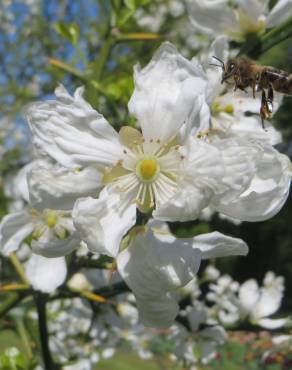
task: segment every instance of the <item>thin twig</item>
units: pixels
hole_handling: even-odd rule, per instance
[[[14,293],[13,294],[9,294],[9,297],[1,303],[0,308],[0,317],[4,316],[8,312],[20,302],[26,295],[27,294],[17,293],[18,294]]]

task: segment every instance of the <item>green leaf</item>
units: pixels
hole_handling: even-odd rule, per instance
[[[108,96],[112,99],[116,101],[122,100],[123,102],[127,103],[133,91],[133,84],[132,77],[130,76],[123,76],[115,80],[114,82],[108,82],[105,88],[105,91],[107,95]]]
[[[78,24],[74,22],[70,23],[58,22],[54,24],[54,28],[57,33],[64,38],[70,42],[74,45],[76,45],[79,39],[80,35],[80,29]]]
[[[124,3],[127,8],[131,10],[135,10],[136,8],[136,1],[134,0],[124,0]]]

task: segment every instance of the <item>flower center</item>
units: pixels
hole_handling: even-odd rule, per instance
[[[160,167],[156,159],[150,158],[146,158],[139,161],[136,166],[136,174],[137,176],[142,182],[147,183],[151,182],[156,178],[159,173]]]
[[[45,221],[46,225],[50,228],[54,228],[56,226],[58,219],[57,213],[54,211],[49,211],[45,213],[44,218],[45,216]]]

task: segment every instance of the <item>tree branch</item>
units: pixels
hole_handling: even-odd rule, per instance
[[[45,294],[38,292],[36,292],[34,296],[36,306],[38,315],[38,321],[40,341],[41,345],[44,364],[46,370],[58,370],[58,365],[54,364],[49,347],[49,335],[47,325],[46,306],[46,302],[47,298]]]

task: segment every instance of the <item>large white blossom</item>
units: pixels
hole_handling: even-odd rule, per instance
[[[288,18],[291,14],[292,8],[292,4],[291,0],[279,0],[270,11],[269,8],[269,1],[263,0],[235,0],[231,1],[225,0],[187,0],[187,6],[189,15],[192,23],[197,30],[205,34],[212,36],[216,36],[219,34],[225,34],[232,40],[243,41],[248,34],[255,33],[260,34],[267,28],[275,27]]]
[[[129,103],[129,110],[137,119],[142,131],[129,127],[123,127],[118,134],[101,114],[97,113],[82,97],[83,89],[77,89],[73,97],[61,86],[55,90],[58,100],[34,103],[28,107],[26,115],[33,135],[33,141],[40,155],[48,156],[72,171],[86,172],[89,167],[101,172],[101,176],[96,183],[96,188],[104,187],[95,198],[84,189],[82,198],[82,188],[73,210],[74,225],[92,252],[117,256],[123,235],[136,223],[136,207],[142,212],[153,211],[153,218],[169,221],[184,221],[196,219],[203,208],[211,205],[232,217],[232,208],[236,209],[233,217],[253,221],[266,219],[279,210],[287,197],[290,178],[285,172],[288,160],[282,159],[283,164],[269,174],[269,168],[266,164],[265,151],[259,144],[247,138],[229,138],[208,142],[197,137],[203,120],[205,102],[206,76],[196,59],[191,62],[182,57],[170,43],[164,43],[144,69],[135,68],[135,89]],[[270,149],[270,161],[279,162],[278,153]],[[265,182],[256,181],[263,174],[270,186],[268,190]],[[255,200],[261,205],[258,211],[252,212]]]
[[[249,249],[242,240],[229,237],[217,232],[201,235],[194,238],[186,239],[178,239],[169,232],[166,224],[152,221],[146,229],[137,228],[136,234],[132,239],[129,246],[118,255],[117,262],[118,269],[121,275],[134,293],[136,298],[140,319],[145,326],[156,327],[169,327],[178,313],[178,305],[175,299],[171,295],[174,291],[188,284],[195,276],[199,268],[202,259],[236,255],[246,255]]]

